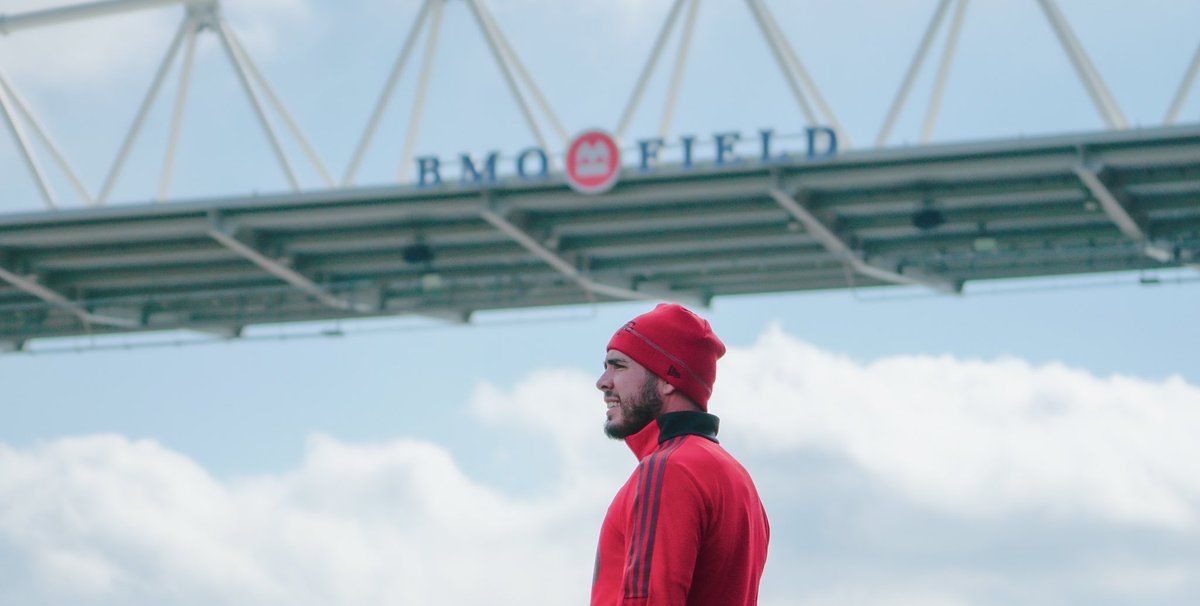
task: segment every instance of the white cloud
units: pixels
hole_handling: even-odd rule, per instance
[[[1099,586],[1117,602],[1150,591],[1167,602],[1200,596],[1200,586],[1177,572],[1196,565],[1197,455],[1184,432],[1197,426],[1198,389],[1175,379],[1160,383],[1118,377],[1100,378],[1058,366],[1032,367],[1018,360],[979,361],[903,356],[865,364],[822,351],[774,330],[750,348],[733,348],[723,363],[713,411],[722,414],[725,442],[756,475],[773,522],[772,553],[764,583],[763,604],[1042,604],[1088,601]],[[0,603],[294,605],[580,603],[586,600],[598,525],[610,498],[634,463],[625,447],[600,436],[601,406],[587,372],[550,370],[534,372],[511,389],[479,385],[469,409],[480,421],[516,440],[535,440],[559,472],[549,488],[530,495],[509,495],[464,472],[444,447],[410,438],[375,444],[350,444],[315,435],[296,470],[224,481],[154,441],[108,436],[65,438],[22,449],[0,444]],[[1014,541],[1029,553],[1013,555]]]
[[[864,364],[816,349],[774,329],[750,349],[734,350],[725,361],[713,400],[723,402],[732,428],[760,448],[782,452],[804,447],[824,449],[846,457],[865,470],[926,505],[965,515],[1003,515],[1030,511],[1065,516],[1093,516],[1109,520],[1195,530],[1200,518],[1200,447],[1191,430],[1200,426],[1200,390],[1175,377],[1160,384],[1123,376],[1103,378],[1055,364],[1037,368],[1015,358],[987,362],[947,357],[902,356]]]

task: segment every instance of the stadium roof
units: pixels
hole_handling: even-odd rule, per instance
[[[823,161],[747,162],[730,166],[665,166],[645,173],[628,167],[614,190],[594,197],[574,193],[559,176],[532,182],[509,176],[492,185],[390,186],[0,216],[0,341],[14,348],[31,338],[179,328],[236,333],[251,324],[404,314],[416,314],[466,320],[473,311],[643,298],[705,303],[714,296],[915,283],[952,294],[966,281],[1171,267],[1192,264],[1200,253],[1200,125],[850,152]]]

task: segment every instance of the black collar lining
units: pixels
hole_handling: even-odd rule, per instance
[[[670,439],[684,435],[697,435],[718,444],[717,436],[719,425],[718,417],[707,413],[695,411],[680,411],[661,414],[657,419],[660,432],[659,439],[660,444]]]

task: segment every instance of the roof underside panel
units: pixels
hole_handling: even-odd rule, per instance
[[[175,329],[233,331],[255,324],[408,314],[466,318],[472,311],[611,301],[636,297],[704,302],[721,295],[917,284],[951,290],[967,281],[1173,267],[1200,263],[1200,127],[1194,126],[846,153],[832,160],[666,168],[627,175],[614,190],[594,197],[574,193],[558,178],[536,181],[509,180],[487,186],[357,188],[275,196],[0,216],[0,328],[0,341],[19,343],[41,337]],[[1104,193],[1080,179],[1080,170],[1096,176]]]

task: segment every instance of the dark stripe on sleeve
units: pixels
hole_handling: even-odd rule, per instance
[[[650,565],[652,561],[655,535],[656,531],[662,484],[665,476],[665,469],[666,459],[683,443],[683,436],[674,439],[672,444],[666,450],[662,459],[662,465],[654,489],[654,494],[652,499],[653,511],[651,515],[651,523],[647,537],[648,537],[643,558],[646,565],[642,580],[641,595],[648,595],[650,579]]]
[[[631,544],[631,550],[627,564],[626,587],[625,597],[634,597],[638,585],[637,580],[642,561],[641,555],[646,538],[645,534],[648,522],[650,507],[650,497],[657,467],[657,463],[662,456],[664,450],[660,447],[646,459],[645,484],[640,485],[635,500],[635,520],[634,538]]]
[[[641,503],[635,503],[635,514],[640,513],[641,518],[635,530],[635,537],[631,544],[630,558],[626,566],[626,577],[625,598],[643,597],[647,596],[653,540],[658,508],[657,504],[661,490],[662,479],[665,474],[666,459],[684,441],[681,435],[665,443],[645,461],[644,486],[640,484],[637,499]]]
[[[646,457],[639,465],[637,469],[638,479],[636,485],[634,504],[627,520],[636,521],[639,512],[643,507],[643,500],[640,495],[644,486],[648,484],[646,476],[650,458]],[[628,595],[631,591],[632,584],[630,570],[636,551],[636,545],[639,538],[636,525],[628,537],[629,548],[624,569],[625,594]]]

